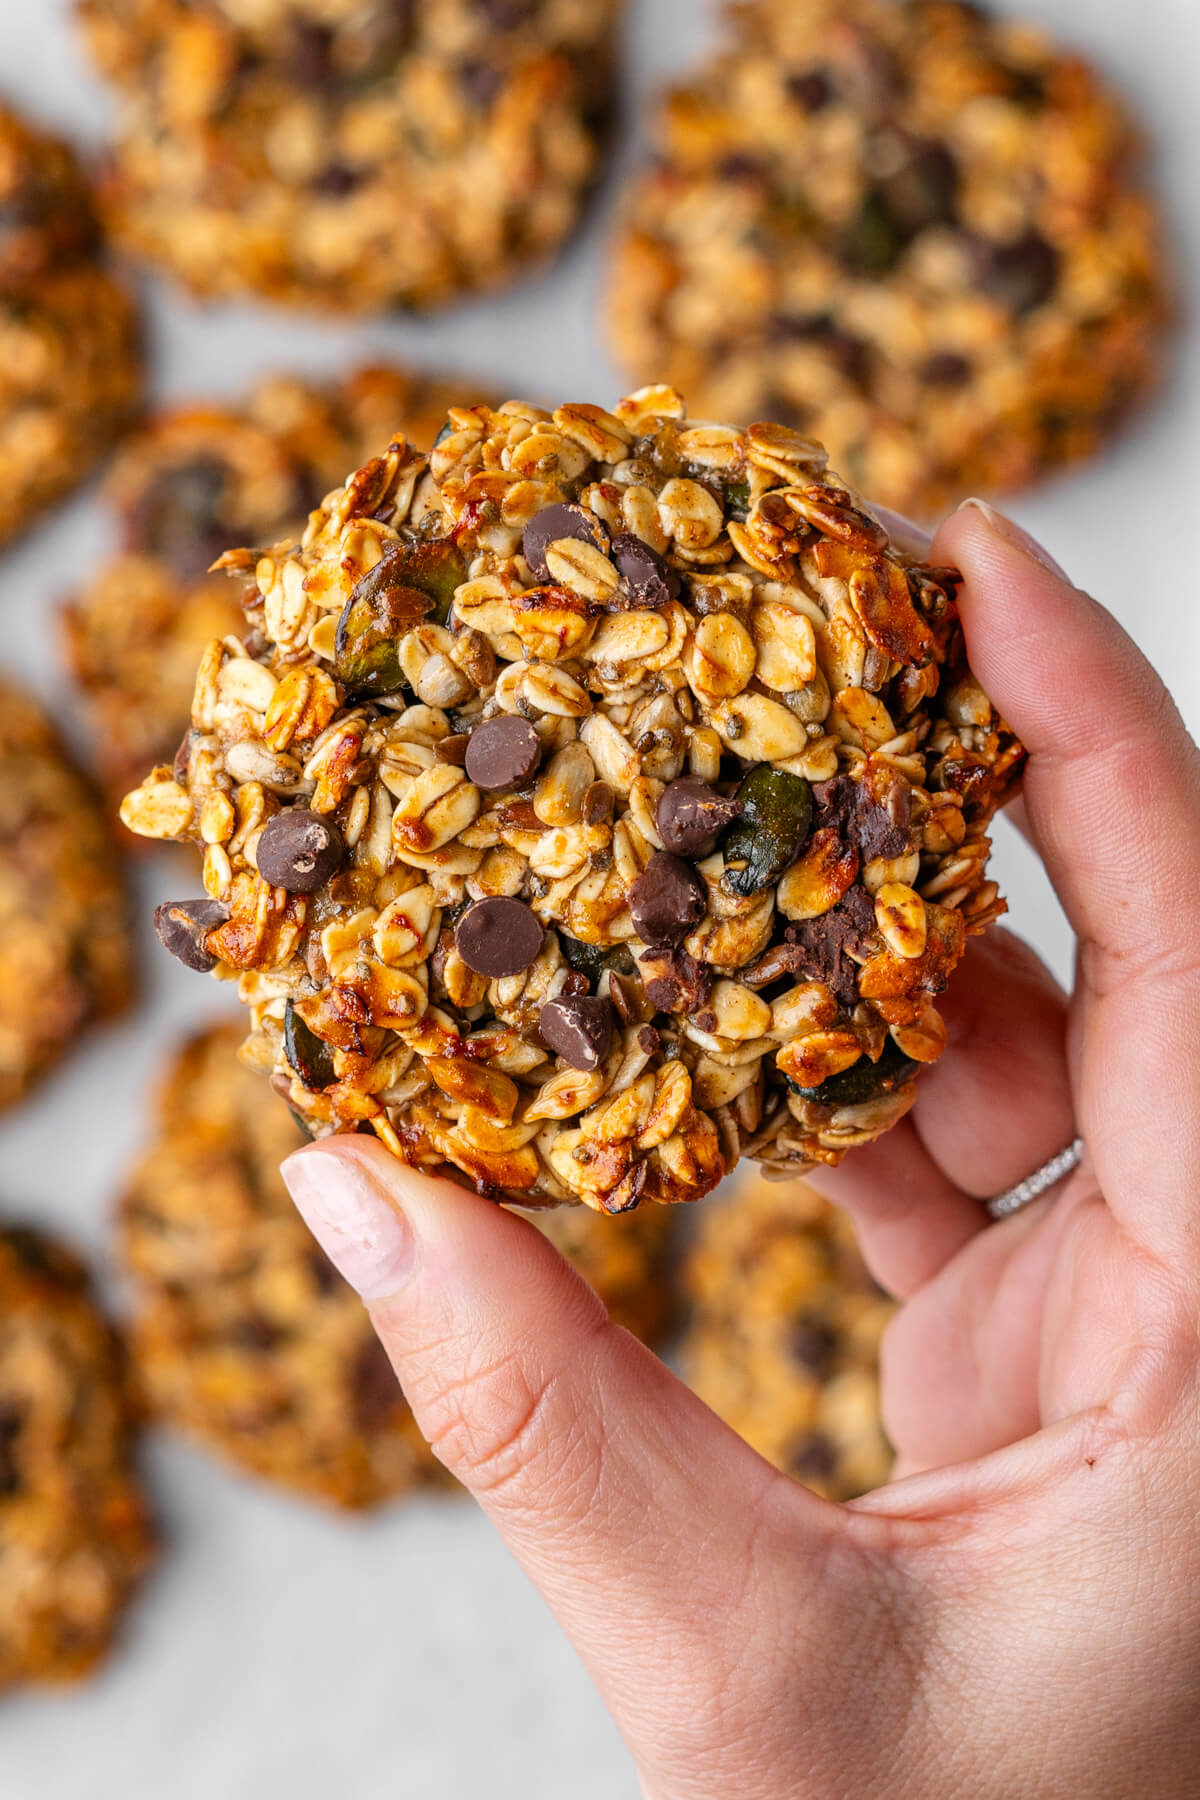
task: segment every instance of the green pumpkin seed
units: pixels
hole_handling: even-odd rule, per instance
[[[805,779],[763,763],[748,772],[735,796],[743,805],[743,813],[727,831],[723,843],[726,888],[740,897],[750,897],[773,883],[795,861],[809,835],[813,814],[812,788]]]
[[[337,1081],[332,1049],[310,1029],[296,1010],[293,1002],[289,999],[285,1010],[284,1033],[284,1048],[287,1059],[294,1072],[307,1088],[319,1092]]]
[[[845,1070],[830,1077],[816,1088],[793,1088],[802,1097],[833,1107],[843,1107],[863,1104],[893,1091],[905,1083],[920,1065],[903,1054],[893,1040],[889,1038],[878,1061],[873,1063],[865,1056]]]
[[[400,638],[428,618],[445,625],[455,592],[466,576],[466,565],[454,541],[442,538],[427,543],[401,542],[390,548],[378,564],[359,581],[349,597],[339,621],[335,642],[335,671],[352,697],[393,694],[407,685],[397,657]]]

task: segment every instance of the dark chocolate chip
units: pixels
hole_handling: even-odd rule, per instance
[[[461,91],[468,105],[480,112],[489,112],[504,85],[505,75],[495,64],[475,58],[461,64],[458,72]]]
[[[645,1024],[639,1028],[636,1035],[639,1048],[648,1056],[654,1055],[660,1047],[661,1040],[657,1030],[653,1025]]]
[[[799,1365],[820,1378],[826,1378],[831,1374],[838,1341],[830,1327],[820,1319],[801,1316],[795,1320],[788,1335],[788,1348],[792,1357]]]
[[[154,915],[154,927],[164,947],[187,967],[196,972],[207,973],[216,967],[218,959],[207,951],[205,942],[208,932],[229,920],[230,909],[222,903],[206,897],[192,900],[166,902],[156,908]]]
[[[540,582],[552,579],[545,561],[545,553],[550,544],[563,540],[574,539],[591,543],[603,551],[608,550],[608,536],[602,524],[579,506],[560,501],[542,509],[525,526],[522,538],[522,550],[532,572]]]
[[[278,814],[268,822],[259,839],[256,860],[259,874],[274,886],[291,893],[309,894],[318,890],[342,868],[346,855],[345,843],[339,828],[330,820],[308,810],[290,809]]]
[[[790,75],[786,82],[787,89],[792,98],[809,114],[820,112],[833,98],[833,86],[828,75],[823,71],[818,69]]]
[[[630,891],[629,904],[635,928],[643,942],[651,948],[680,945],[692,926],[704,917],[707,908],[707,892],[704,882],[693,867],[679,857],[664,851],[655,854]]]
[[[518,974],[533,963],[541,950],[544,936],[543,927],[527,905],[513,898],[495,896],[477,901],[462,915],[455,928],[455,946],[464,963],[475,972],[490,978],[501,978]]]
[[[344,198],[355,191],[362,183],[363,175],[343,162],[336,161],[327,165],[314,180],[312,184],[313,190],[322,196],[335,199]]]
[[[918,372],[921,380],[932,387],[949,388],[965,385],[971,374],[971,365],[967,358],[955,352],[943,351],[929,356],[920,366]]]
[[[612,560],[621,578],[629,600],[637,607],[651,609],[663,606],[679,595],[680,577],[653,549],[633,533],[622,533],[613,540],[611,552]]]
[[[539,1031],[546,1045],[571,1067],[586,1072],[594,1071],[605,1061],[612,1047],[616,1022],[615,1010],[606,998],[583,996],[565,996],[545,1003],[539,1015]]]
[[[815,1431],[798,1440],[789,1454],[788,1462],[791,1473],[802,1481],[811,1480],[827,1480],[833,1476],[837,1465],[834,1451],[828,1440]]]
[[[1060,253],[1038,233],[1031,231],[1007,246],[985,241],[978,244],[976,258],[977,282],[984,294],[1012,313],[1020,315],[1032,310],[1050,299],[1057,284],[1061,263]]]
[[[683,949],[646,951],[640,958],[641,968],[647,1001],[658,1011],[674,1014],[692,1014],[705,1005],[711,995],[713,984],[713,972]]]
[[[17,1451],[17,1443],[25,1422],[26,1413],[14,1403],[8,1402],[0,1410],[0,1497],[8,1497],[17,1493],[21,1486],[20,1466]]]
[[[685,776],[668,783],[659,799],[656,811],[656,821],[658,832],[666,849],[685,858],[702,858],[712,853],[722,832],[743,810],[739,801],[721,796],[699,776]]]
[[[397,1414],[400,1406],[400,1389],[392,1366],[378,1339],[372,1336],[364,1341],[351,1369],[351,1387],[354,1418],[359,1430],[367,1432],[378,1430]]]
[[[515,714],[502,714],[478,724],[471,733],[466,749],[465,766],[469,779],[478,787],[490,791],[519,785],[535,772],[541,759],[542,747],[538,732],[529,721]]]
[[[243,534],[236,520],[229,516],[230,468],[219,457],[199,454],[188,461],[163,467],[130,509],[127,518],[127,536],[132,547],[164,560],[178,577],[190,580],[203,575],[214,561]]]

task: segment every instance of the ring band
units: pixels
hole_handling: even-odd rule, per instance
[[[1080,1165],[1084,1147],[1082,1139],[1076,1139],[1070,1146],[1052,1158],[1039,1169],[1008,1190],[984,1202],[986,1211],[994,1221],[1011,1216],[1031,1203]]]

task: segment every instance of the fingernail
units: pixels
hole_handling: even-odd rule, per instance
[[[368,1302],[396,1293],[406,1282],[414,1262],[414,1237],[408,1222],[370,1175],[353,1159],[308,1148],[286,1159],[280,1170],[296,1207],[313,1235],[342,1277]]]
[[[1045,548],[1020,525],[982,499],[973,497],[962,502],[959,511],[974,509],[981,514],[988,525],[996,534],[1031,558],[1042,568],[1071,585],[1070,578]]]

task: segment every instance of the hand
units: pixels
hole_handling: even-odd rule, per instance
[[[1194,1795],[1200,1763],[1200,1381],[1200,760],[1160,682],[1116,623],[1005,519],[970,505],[941,528],[932,555],[965,571],[962,610],[974,670],[1031,750],[1026,795],[1030,828],[1080,941],[1076,990],[1069,1004],[1030,951],[998,931],[976,943],[947,1002],[952,1048],[923,1078],[913,1114],[884,1140],[852,1155],[827,1185],[854,1212],[875,1275],[906,1301],[884,1344],[884,1411],[905,1478],[849,1507],[830,1506],[770,1469],[623,1331],[531,1226],[448,1183],[423,1180],[362,1138],[326,1140],[284,1167],[297,1202],[329,1254],[364,1296],[420,1424],[445,1464],[478,1498],[585,1658],[634,1755],[649,1800],[798,1800],[799,1796],[1162,1797]],[[1028,1174],[1079,1134],[1088,1144],[1083,1167],[1056,1191],[1000,1225],[977,1202]]]

